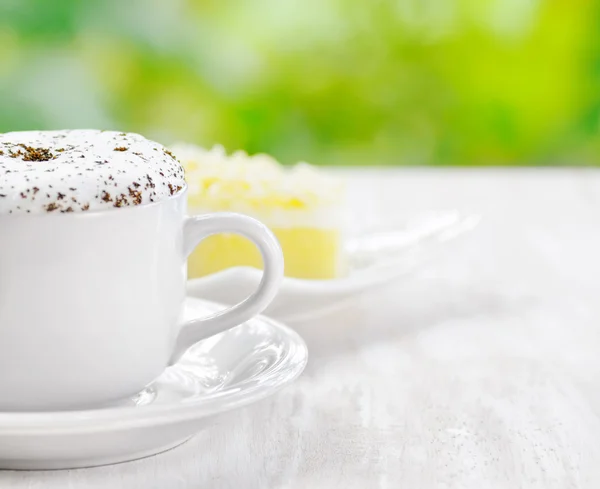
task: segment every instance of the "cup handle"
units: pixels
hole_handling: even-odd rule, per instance
[[[188,217],[184,220],[183,237],[183,255],[187,258],[200,241],[212,235],[227,232],[238,234],[250,239],[259,249],[262,256],[264,272],[260,283],[256,291],[243,301],[229,308],[204,318],[194,319],[183,324],[180,331],[170,363],[176,362],[189,347],[200,340],[222,332],[243,323],[263,311],[274,298],[278,290],[283,277],[284,265],[282,251],[276,237],[266,226],[257,220],[240,214],[230,213],[217,213]]]

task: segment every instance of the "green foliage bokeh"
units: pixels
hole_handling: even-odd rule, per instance
[[[600,0],[255,0],[251,1],[151,0],[0,0],[0,133],[12,130],[94,127],[138,132],[167,144],[181,139],[207,146],[220,142],[227,148],[270,153],[287,164],[301,160],[317,164],[350,165],[598,165],[600,110]]]

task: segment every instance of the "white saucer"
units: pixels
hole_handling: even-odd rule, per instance
[[[299,376],[307,363],[307,349],[302,339],[290,329],[269,319],[260,316],[229,331],[202,341],[193,346],[179,362],[165,371],[162,376],[132,399],[117,406],[85,411],[31,413],[0,413],[0,468],[30,470],[88,467],[126,461],[149,456],[174,447],[184,442],[213,422],[214,416],[246,405],[269,396]],[[188,298],[185,305],[189,313],[207,315],[222,308],[209,302]]]
[[[345,277],[332,280],[305,280],[286,277],[276,298],[264,313],[276,319],[290,322],[311,320],[358,294],[379,287],[415,271],[418,267],[444,249],[449,242],[473,229],[481,219],[478,215],[466,214],[456,211],[436,211],[414,216],[382,229],[364,229],[346,243],[345,247],[349,262],[349,273]],[[262,270],[248,267],[235,267],[204,277],[188,281],[188,294],[226,304],[236,304],[255,291],[262,277]]]

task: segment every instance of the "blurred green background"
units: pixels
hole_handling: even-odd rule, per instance
[[[302,160],[316,164],[345,165],[599,165],[600,141],[600,0],[30,0],[0,0],[0,133],[12,130],[90,127],[140,132],[167,145],[179,139],[207,146],[221,142],[226,148],[271,153],[286,164]]]

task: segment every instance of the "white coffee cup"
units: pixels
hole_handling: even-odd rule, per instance
[[[238,214],[224,213],[186,217],[186,191],[153,204],[103,211],[57,214],[0,215],[0,411],[79,409],[97,407],[133,395],[161,374],[166,367],[196,341],[240,324],[261,312],[275,296],[283,275],[283,254],[274,235],[258,221]],[[237,233],[251,239],[261,251],[264,262],[264,275],[258,290],[243,302],[211,317],[199,318],[183,323],[187,257],[198,243],[207,236],[223,232]]]

